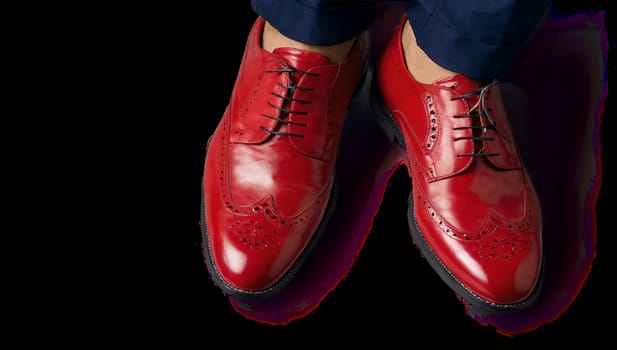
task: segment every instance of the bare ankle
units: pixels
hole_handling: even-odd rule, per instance
[[[308,45],[285,36],[266,21],[264,28],[262,39],[262,48],[267,51],[270,52],[277,48],[284,47],[290,47],[318,53],[327,57],[334,63],[339,63],[346,59],[351,51],[355,38],[336,45]]]
[[[430,84],[438,80],[452,76],[457,73],[446,69],[440,66],[431,59],[429,57],[417,44],[416,39],[410,24],[408,20],[403,28],[402,39],[402,46],[408,71],[419,83]]]

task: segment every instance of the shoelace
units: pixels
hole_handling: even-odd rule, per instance
[[[281,112],[278,117],[267,114],[262,114],[264,117],[275,120],[281,124],[294,125],[304,127],[308,125],[305,123],[294,122],[287,119],[287,117],[291,114],[307,115],[309,113],[305,111],[293,110],[286,107],[292,102],[297,102],[303,104],[309,104],[313,101],[300,99],[294,97],[296,90],[308,91],[312,91],[315,89],[311,87],[301,87],[297,85],[295,74],[297,72],[304,75],[318,76],[318,74],[305,71],[290,67],[281,67],[283,68],[272,70],[266,70],[265,73],[289,73],[289,85],[284,85],[278,82],[275,84],[279,87],[285,89],[285,96],[274,92],[270,94],[283,100],[282,106],[280,107],[269,102],[268,103],[269,106]],[[270,129],[260,125],[260,129],[268,132],[274,135],[287,135],[297,137],[304,137],[303,134],[294,133]]]
[[[497,84],[497,82],[493,82],[483,87],[450,99],[452,100],[467,99],[479,95],[478,99],[470,109],[469,113],[452,116],[455,118],[470,118],[475,119],[471,124],[471,126],[457,127],[453,130],[472,129],[473,136],[458,137],[454,139],[454,141],[465,140],[470,140],[482,142],[487,141],[494,141],[496,138],[485,136],[489,129],[495,130],[502,138],[508,142],[510,142],[493,120],[490,115],[491,109],[486,106],[486,95],[489,89]],[[476,150],[474,146],[474,152],[458,154],[457,157],[463,157],[467,156],[476,157],[492,157],[499,156],[498,152],[488,153],[483,152],[483,149]],[[483,125],[484,121],[483,116],[488,123]],[[480,135],[477,134],[479,129]]]

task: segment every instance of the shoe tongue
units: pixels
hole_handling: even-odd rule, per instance
[[[475,89],[482,87],[482,82],[480,81],[470,79],[462,75],[458,74],[453,76],[434,81],[433,85],[437,85],[454,89],[459,92],[464,93],[468,92]]]
[[[285,60],[288,65],[297,69],[302,70],[308,70],[313,67],[320,65],[327,65],[332,63],[327,57],[320,54],[304,50],[292,48],[282,47],[284,48],[277,48],[273,50],[273,54],[280,57]]]

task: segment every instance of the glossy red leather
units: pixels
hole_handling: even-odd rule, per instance
[[[241,64],[228,107],[207,146],[203,177],[205,221],[204,249],[220,285],[226,292],[249,295],[266,294],[288,279],[288,275],[319,227],[330,199],[335,177],[335,163],[339,140],[348,106],[360,80],[368,47],[366,34],[357,39],[350,55],[343,63],[335,64],[325,57],[315,53],[289,48],[278,48],[272,53],[262,50],[260,43],[265,20],[258,18],[249,34]]]
[[[461,289],[490,305],[506,306],[525,302],[537,286],[542,264],[542,218],[539,200],[521,159],[497,89],[489,89],[484,100],[490,116],[501,133],[489,127],[482,133],[467,127],[480,124],[467,117],[458,117],[477,111],[478,95],[463,98],[459,96],[487,85],[458,75],[429,84],[418,83],[407,70],[401,44],[401,25],[386,46],[378,64],[376,79],[383,103],[403,135],[409,173],[412,179],[413,220],[425,245],[430,248],[437,262],[444,268],[451,285],[459,285]],[[475,152],[484,152],[492,156],[464,156]],[[489,125],[491,120],[483,115],[481,125]],[[484,140],[465,138],[473,136],[484,136]]]

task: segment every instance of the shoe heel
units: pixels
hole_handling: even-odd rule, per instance
[[[372,74],[371,69],[369,69],[368,57],[364,62],[363,66],[360,80],[357,85],[356,89],[352,97],[348,106],[348,111],[359,111],[367,109],[366,99],[369,88],[368,84],[370,83],[370,75]]]
[[[377,80],[371,75],[371,81],[369,85],[369,102],[371,111],[374,116],[377,123],[386,136],[391,142],[399,144],[404,151],[406,148],[402,132],[390,113],[385,106],[380,94],[379,88],[377,84]]]

